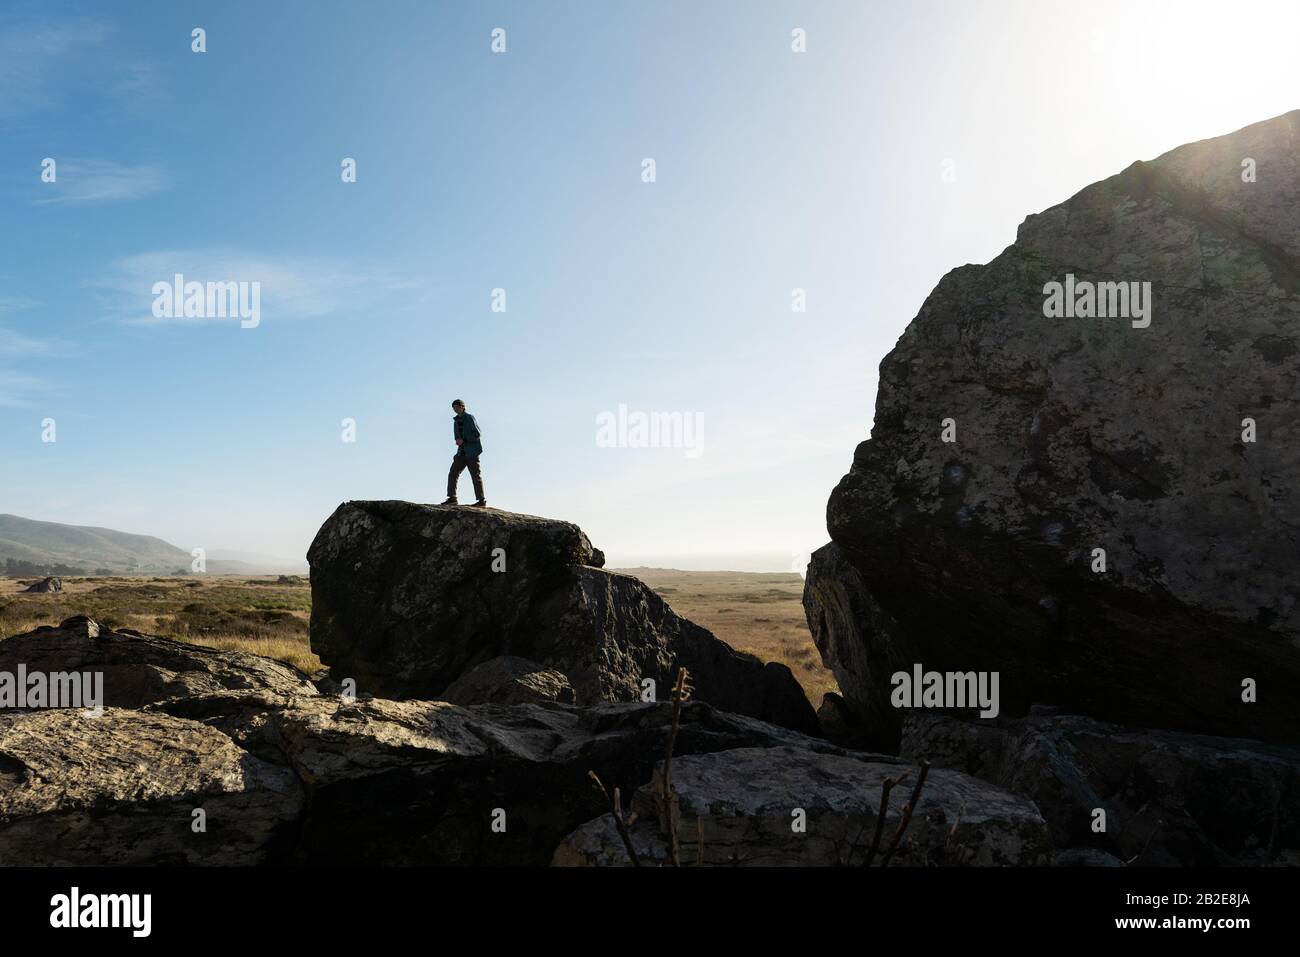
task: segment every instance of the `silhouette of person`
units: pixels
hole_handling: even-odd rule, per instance
[[[453,401],[452,408],[455,414],[453,422],[453,433],[457,449],[448,475],[447,490],[448,499],[442,505],[456,505],[458,480],[462,471],[468,468],[476,497],[473,507],[487,507],[480,470],[479,459],[482,453],[481,432],[473,416],[469,414],[463,401],[458,399]]]

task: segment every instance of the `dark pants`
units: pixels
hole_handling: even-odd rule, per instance
[[[448,498],[456,498],[458,480],[462,471],[468,468],[470,473],[477,502],[485,500],[478,456],[467,456],[462,453],[457,453],[453,459],[448,477],[447,492]]]

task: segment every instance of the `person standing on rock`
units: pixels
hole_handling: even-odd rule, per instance
[[[487,507],[480,470],[479,459],[482,453],[481,433],[473,416],[467,412],[465,404],[461,399],[453,400],[452,407],[455,414],[453,422],[453,435],[458,448],[452,462],[448,477],[447,490],[448,499],[442,505],[456,505],[458,480],[462,471],[468,467],[476,496],[474,507]]]

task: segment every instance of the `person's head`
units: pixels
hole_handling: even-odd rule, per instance
[[[465,403],[461,399],[457,399],[452,402],[452,409],[458,415],[466,411]]]

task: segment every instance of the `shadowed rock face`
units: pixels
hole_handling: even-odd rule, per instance
[[[563,836],[607,808],[605,798],[589,776],[594,770],[607,787],[628,794],[650,777],[667,741],[672,718],[670,704],[604,704],[582,709],[557,704],[459,707],[442,702],[373,700],[345,703],[325,697],[303,700],[273,714],[267,728],[308,789],[310,811],[302,827],[294,861],[312,864],[546,865]],[[830,745],[755,720],[724,713],[698,702],[684,706],[676,745],[682,754],[744,747],[791,746],[812,752]],[[494,815],[505,830],[493,830]]]
[[[883,782],[907,772],[912,783],[920,769],[876,755],[819,753],[780,747],[766,750],[740,749],[673,760],[671,777],[680,807],[681,860],[711,866],[849,866],[862,863],[871,848]],[[1042,817],[1031,802],[952,771],[931,770],[905,837],[890,864],[970,866],[1046,865],[1049,858],[1048,832]],[[626,865],[631,862],[608,814],[567,835],[556,852],[554,864],[568,866]],[[632,805],[637,817],[630,835],[642,864],[662,864],[669,859],[667,840],[659,833],[657,780],[637,791]],[[892,836],[912,792],[909,785],[891,789],[883,834]],[[797,833],[792,826],[792,809],[804,810],[806,830]]]
[[[654,680],[659,698],[666,698],[679,665],[690,670],[695,696],[718,707],[810,733],[818,731],[815,713],[789,669],[736,651],[704,629],[676,615],[659,596],[637,579],[602,570],[603,558],[577,526],[564,522],[504,512],[390,502],[352,502],[341,505],[320,530],[309,552],[313,601],[310,643],[337,681],[352,677],[360,689],[393,698],[438,698],[466,672],[501,655],[527,658],[566,677],[579,704],[640,699],[645,678]]]
[[[1140,866],[1237,866],[1269,863],[1284,850],[1300,846],[1300,751],[1253,741],[1120,727],[1077,716],[1037,715],[1022,719],[975,723],[937,715],[909,714],[904,725],[902,753],[967,773],[1032,799],[1048,821],[1054,846],[1084,852],[1107,853]],[[1107,812],[1105,832],[1093,830],[1096,808]]]
[[[505,704],[553,702],[574,703],[574,691],[565,675],[526,659],[510,656],[502,656],[480,664],[461,675],[443,693],[440,699],[455,704]]]
[[[810,625],[850,704],[885,737],[899,732],[888,702],[890,672],[897,661],[922,662],[927,669],[1000,671],[1003,713],[1023,713],[1037,700],[1123,723],[1282,741],[1300,741],[1300,441],[1300,115],[1299,111],[1139,163],[1022,224],[1016,242],[986,266],[964,266],[946,274],[881,366],[875,425],[828,502],[827,522],[834,544],[813,562],[805,597]],[[1045,285],[1076,280],[1151,283],[1151,325],[1134,329],[1130,319],[1045,317]],[[1242,703],[1242,682],[1258,681],[1258,701]],[[1256,420],[1257,442],[1242,441],[1245,417]],[[1244,158],[1256,161],[1257,182],[1242,181]],[[955,420],[955,442],[941,441],[944,419]],[[1095,548],[1105,549],[1106,571],[1093,572]]]

